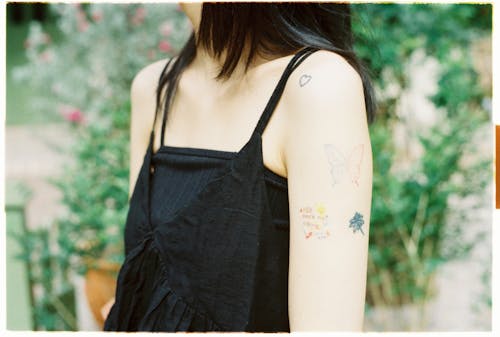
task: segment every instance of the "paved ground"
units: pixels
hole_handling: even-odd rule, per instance
[[[6,128],[6,163],[5,172],[7,181],[16,181],[27,185],[33,193],[27,209],[28,227],[33,228],[40,226],[46,226],[62,209],[57,201],[60,197],[59,191],[46,180],[50,177],[56,177],[62,172],[63,164],[71,159],[62,149],[58,150],[55,146],[69,145],[71,140],[71,133],[63,125],[53,124],[55,125],[19,126]]]
[[[71,157],[55,149],[54,144],[70,145],[72,140],[71,132],[66,126],[56,125],[6,127],[6,176],[8,181],[22,181],[32,189],[33,195],[27,206],[27,221],[30,228],[47,225],[63,210],[59,204],[60,192],[45,180],[49,177],[54,177],[62,172],[63,163],[70,161]],[[480,277],[489,261],[489,255],[491,251],[491,244],[489,240],[475,249],[471,257],[466,260],[449,263],[440,270],[436,278],[438,289],[438,295],[428,306],[428,321],[426,330],[440,331],[481,330],[491,330],[490,311],[480,304],[480,297],[482,293],[488,294],[489,289],[481,283]],[[396,312],[379,310],[367,319],[366,329],[371,331],[381,329],[383,317],[388,320],[386,328],[399,331],[401,317],[414,312],[412,308]],[[477,212],[475,221],[464,225],[470,235],[478,231],[485,231],[491,233],[491,218],[490,199],[486,198],[485,207]],[[96,326],[93,322],[84,301],[79,300],[80,330],[95,330]],[[491,146],[486,145],[483,151],[492,153]],[[474,306],[479,306],[479,312],[473,312]],[[80,287],[82,290],[82,280],[76,280]],[[487,190],[484,195],[491,195],[491,190]],[[484,136],[486,140],[492,138]]]
[[[56,217],[64,212],[64,208],[60,204],[61,193],[47,180],[61,174],[65,163],[70,163],[71,157],[66,150],[73,140],[71,130],[63,124],[51,124],[47,125],[21,126],[12,126],[6,127],[6,162],[5,173],[7,182],[19,182],[28,187],[32,194],[26,209],[27,224],[28,228],[37,228],[43,226],[49,226]],[[75,281],[77,292],[77,307],[79,326],[81,330],[97,330],[97,326],[94,322],[84,295],[84,278],[76,276]]]

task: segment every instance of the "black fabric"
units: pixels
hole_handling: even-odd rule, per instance
[[[163,146],[153,154],[154,130],[151,134],[150,140],[131,200],[125,228],[125,259],[118,276],[115,301],[105,322],[104,331],[233,331],[266,332],[289,331],[288,302],[289,219],[287,183],[285,179],[268,170],[263,164],[261,136],[283,92],[287,79],[295,68],[315,50],[306,47],[295,55],[285,69],[249,140],[239,152]]]
[[[211,180],[224,165],[237,154],[233,152],[217,151],[211,150],[163,146],[153,155],[152,162],[155,172],[151,181],[151,221],[153,225],[158,226],[167,219],[171,219],[178,210],[200,192],[207,182]],[[289,218],[287,184],[286,179],[265,168],[266,187],[272,212],[273,223],[287,223]],[[137,243],[131,243],[127,246],[133,246]]]

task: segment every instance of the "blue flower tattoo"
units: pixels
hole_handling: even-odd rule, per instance
[[[354,234],[356,231],[360,231],[364,236],[364,233],[362,229],[362,227],[364,223],[363,215],[362,215],[358,212],[356,212],[354,216],[350,219],[349,224],[349,228],[352,228]]]

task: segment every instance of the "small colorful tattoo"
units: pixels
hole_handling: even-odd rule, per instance
[[[347,156],[344,154],[332,144],[325,144],[324,148],[330,167],[330,171],[332,179],[332,186],[337,185],[346,174],[349,175],[350,180],[354,185],[359,186],[359,181],[361,173],[361,166],[364,150],[364,145],[360,144],[354,147]]]
[[[354,234],[356,231],[360,231],[364,236],[364,233],[362,229],[362,227],[364,224],[364,222],[363,215],[358,212],[356,212],[354,216],[349,220],[349,228],[352,228]]]
[[[314,238],[321,239],[325,239],[331,235],[331,226],[328,219],[328,215],[326,214],[326,210],[323,204],[318,204],[314,207],[304,207],[299,209],[300,216],[302,220],[304,235],[306,239]]]
[[[305,74],[303,74],[299,79],[299,83],[300,87],[302,87],[306,85],[308,83],[309,83],[312,78],[312,76]]]

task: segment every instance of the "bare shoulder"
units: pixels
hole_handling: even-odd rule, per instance
[[[147,145],[156,110],[156,90],[161,73],[168,60],[160,60],[145,67],[137,73],[132,82],[130,94],[131,104],[131,152],[133,157],[135,153],[142,154]]]
[[[325,51],[317,51],[304,60],[292,74],[287,82],[286,96],[283,103],[286,110],[286,120],[287,124],[284,145],[284,156],[287,160],[287,168],[302,157],[314,152],[312,149],[321,149],[323,144],[336,144],[344,150],[349,150],[355,144],[362,142],[368,144],[369,140],[368,124],[366,116],[366,112],[363,85],[360,75],[345,59],[336,53]]]
[[[357,71],[351,66],[347,60],[337,53],[325,50],[319,50],[308,56],[292,74],[290,78],[292,81],[294,78],[298,81],[303,74],[307,74],[314,77],[314,81],[310,80],[307,84],[305,81],[299,82],[299,87],[306,87],[306,84],[317,87],[323,84],[334,85],[334,86],[343,87],[347,84],[353,86],[359,86],[362,84],[361,79]]]
[[[162,59],[146,66],[139,71],[135,76],[132,82],[131,89],[132,101],[135,98],[140,98],[143,94],[149,95],[153,92],[155,92],[158,81],[162,71],[167,63],[169,59]]]
[[[152,125],[156,109],[156,91],[159,79],[163,69],[169,60],[161,60],[146,66],[137,73],[132,81],[130,93],[131,105],[131,126],[132,138],[140,144],[147,143],[148,135]]]
[[[346,115],[346,111],[357,110],[357,114],[365,114],[363,86],[359,73],[340,55],[326,50],[322,50],[314,53],[301,63],[297,69],[293,72],[288,81],[286,93],[286,105],[292,119],[301,118],[303,114],[307,113],[309,117],[313,114],[322,119],[333,120],[341,116],[348,118],[354,114]]]

